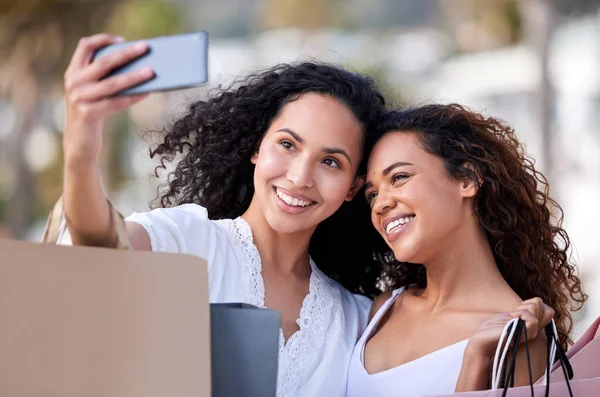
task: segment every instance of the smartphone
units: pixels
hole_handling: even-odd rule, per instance
[[[102,48],[93,55],[95,60],[140,41],[146,42],[149,48],[147,53],[124,65],[112,71],[105,78],[138,70],[146,66],[151,67],[154,71],[155,75],[152,79],[117,93],[116,95],[128,95],[159,91],[166,91],[192,87],[208,82],[208,34],[204,31],[184,34],[159,37],[148,39],[112,44]]]

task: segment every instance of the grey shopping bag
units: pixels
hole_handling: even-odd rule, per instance
[[[210,304],[211,342],[212,396],[217,397],[241,396],[248,397],[275,397],[276,393],[279,341],[280,314],[276,311],[241,303]]]

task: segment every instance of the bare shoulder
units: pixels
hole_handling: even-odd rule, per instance
[[[524,302],[512,289],[507,288],[503,288],[495,291],[490,291],[486,293],[481,293],[471,299],[469,303],[473,312],[481,313],[479,317],[486,319],[497,315],[503,313],[511,312]]]
[[[369,314],[369,322],[371,321],[374,316],[381,307],[392,295],[392,291],[385,291],[375,298],[375,299],[372,305],[371,310]]]
[[[127,221],[126,224],[126,230],[130,243],[134,250],[141,250],[150,251],[152,250],[150,238],[147,231],[143,226],[138,223]]]

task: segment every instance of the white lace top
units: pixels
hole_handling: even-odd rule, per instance
[[[325,276],[311,260],[312,272],[310,278],[308,295],[304,299],[297,323],[300,329],[284,343],[283,333],[280,329],[277,397],[297,396],[344,396],[345,392],[348,368],[353,348],[366,326],[371,303],[368,298],[350,293],[339,284]],[[251,228],[243,218],[209,221],[205,208],[190,203],[173,208],[159,209],[144,213],[135,213],[126,219],[141,224],[149,234],[153,251],[177,252],[200,256],[208,261],[209,277],[209,294],[211,302],[243,302],[264,308],[265,289],[261,273],[261,259],[253,240]]]

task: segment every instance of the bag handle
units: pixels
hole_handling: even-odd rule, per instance
[[[518,318],[513,318],[506,324],[504,328],[497,346],[496,352],[494,358],[492,370],[492,383],[491,381],[492,390],[496,390],[499,388],[501,373],[503,366],[498,366],[506,362],[506,356],[508,352],[510,345],[510,341],[512,341],[514,337],[516,330],[515,324],[519,323],[518,322]],[[501,355],[500,352],[503,345],[504,347]]]
[[[56,244],[63,236],[66,230],[66,222],[64,210],[64,200],[62,195],[57,201],[54,207],[49,214],[44,233],[42,242],[48,244]],[[107,200],[110,208],[111,224],[115,225],[117,236],[117,249],[132,249],[128,237],[126,230],[124,217],[117,211],[110,201]]]
[[[574,377],[573,369],[565,352],[562,347],[558,342],[558,333],[554,321],[553,322],[545,327],[545,331],[547,339],[548,353],[547,359],[550,360],[550,347],[551,343],[555,346],[554,354],[558,353],[562,371],[569,391],[569,396],[574,397],[571,389],[569,380],[570,380]],[[550,368],[554,361],[549,361],[544,378],[546,386],[546,391],[545,396],[549,397],[549,384],[548,380],[550,375]]]
[[[524,335],[531,391],[531,396],[534,396],[530,357],[527,333],[525,322],[518,318],[514,318],[507,323],[504,328],[497,348],[493,363],[492,382],[492,390],[497,390],[500,386],[501,380],[504,390],[503,397],[507,394],[508,388],[514,386],[514,381],[516,358],[517,353],[520,343],[521,335]],[[568,359],[562,348],[558,342],[558,333],[554,320],[544,328],[547,339],[547,365],[544,377],[544,385],[546,386],[545,395],[548,397],[550,385],[548,381],[550,370],[554,362],[556,354],[558,353],[559,359],[567,385],[569,391],[569,395],[573,397],[570,385],[569,380],[573,378],[573,371]],[[512,354],[510,367],[506,356],[512,343]],[[502,348],[502,354],[499,353]]]
[[[516,325],[514,325],[515,333],[514,335],[511,360],[509,369],[506,364],[503,366],[502,377],[503,394],[502,397],[506,397],[509,387],[514,387],[515,370],[516,364],[516,359],[519,347],[519,343],[518,342],[524,334],[527,359],[527,363],[531,396],[534,396],[533,381],[530,359],[530,355],[527,332],[524,321],[517,319]]]

